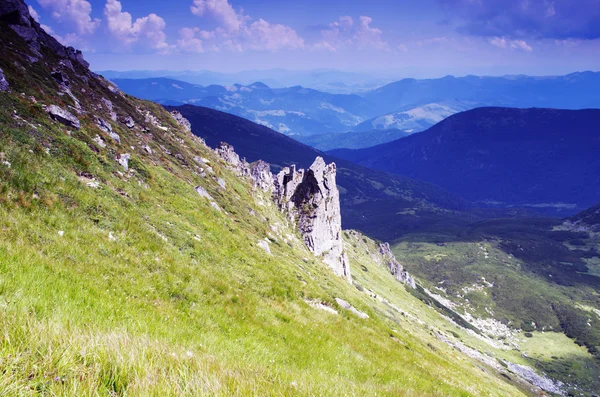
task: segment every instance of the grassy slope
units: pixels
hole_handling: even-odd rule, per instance
[[[561,285],[552,282],[531,270],[537,262],[523,260],[508,254],[502,248],[502,240],[490,240],[488,234],[488,239],[448,242],[442,245],[424,242],[423,236],[414,236],[396,244],[393,249],[410,271],[419,276],[427,288],[449,299],[457,305],[454,309],[461,313],[470,313],[479,318],[494,318],[517,329],[534,330],[531,324],[535,324],[538,330],[553,330],[559,332],[533,332],[533,338],[527,338],[520,334],[518,344],[519,350],[513,347],[507,352],[494,352],[495,356],[505,358],[518,363],[524,359],[518,357],[522,351],[529,357],[524,361],[548,374],[569,384],[581,387],[589,392],[600,389],[600,379],[596,376],[600,371],[600,363],[586,349],[579,346],[561,332],[561,320],[553,309],[554,305],[561,305],[576,313],[582,313],[580,307],[599,308],[598,293],[594,287],[580,283]],[[592,323],[598,322],[598,317],[591,309],[585,317]],[[489,287],[482,281],[482,277],[494,287]],[[590,244],[596,239],[591,235]],[[527,249],[523,240],[523,248]]]
[[[110,93],[100,82],[87,85],[74,78],[71,87],[86,109],[108,120],[107,112],[96,107],[100,95],[111,99],[120,113],[128,113],[151,131],[151,136],[112,124],[124,142],[119,146],[93,125],[91,114],[81,115],[82,129],[76,132],[48,119],[39,103],[68,105],[68,97],[58,98],[47,68],[39,63],[26,72],[12,66],[17,55],[7,52],[0,62],[14,90],[26,96],[0,94],[0,151],[6,164],[0,165],[0,385],[3,395],[113,396],[222,395],[375,395],[438,396],[521,395],[521,391],[488,373],[472,372],[473,362],[439,343],[432,350],[429,334],[414,327],[403,330],[369,297],[333,274],[312,256],[296,238],[287,243],[269,228],[269,224],[282,224],[283,234],[294,233],[273,206],[261,207],[252,199],[258,195],[246,182],[235,177],[196,139],[179,129],[167,113],[155,105]],[[193,172],[193,156],[208,157],[217,175],[227,182],[227,191],[220,190],[214,177],[202,178]],[[341,310],[332,298],[342,297],[371,316],[366,321]],[[394,299],[412,299],[386,272],[377,273],[394,292]],[[218,212],[193,190],[197,184],[205,187],[225,212]],[[132,152],[131,173],[127,173],[113,160],[116,153]],[[317,299],[341,311],[337,316],[308,306],[304,299]],[[147,123],[134,107],[151,110],[168,132]],[[255,245],[270,234],[273,255],[268,255]],[[79,177],[94,178],[101,184],[96,189],[87,186]],[[91,141],[96,134],[104,137],[108,147],[100,148]],[[359,273],[359,258],[351,254],[352,271]],[[154,149],[151,155],[140,149],[144,142]],[[38,103],[25,99],[32,94]]]

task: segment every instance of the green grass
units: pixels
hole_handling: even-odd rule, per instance
[[[274,207],[255,204],[253,187],[228,171],[209,150],[178,130],[160,108],[153,109],[172,134],[152,128],[152,147],[168,146],[173,155],[149,155],[138,149],[131,150],[137,170],[126,176],[113,158],[115,152],[125,150],[106,138],[108,147],[96,153],[91,149],[91,137],[102,133],[85,121],[81,131],[65,134],[66,128],[48,120],[35,103],[2,95],[0,150],[12,166],[1,168],[0,225],[0,388],[6,396],[49,395],[63,396],[274,395],[370,395],[419,396],[520,395],[518,389],[489,374],[479,373],[474,381],[471,360],[455,361],[456,353],[432,339],[423,329],[403,332],[378,303],[333,274],[307,251],[298,237],[288,243],[271,231],[269,224],[280,223],[286,233],[296,234]],[[220,189],[213,178],[200,178],[190,166],[195,155],[209,158],[217,176],[227,181],[227,191]],[[342,297],[371,316],[368,320],[360,319],[336,306],[334,297]],[[194,191],[194,186],[203,185],[224,211],[219,213]],[[341,312],[337,316],[308,306],[307,298],[326,302]],[[393,289],[404,290],[388,274],[380,272],[369,284],[378,284],[381,277]],[[127,146],[137,146],[136,137],[119,126],[115,126]],[[12,109],[38,126],[35,131],[11,118]],[[271,256],[256,246],[256,242],[272,234]],[[96,178],[101,184],[96,190],[81,183],[79,175]],[[360,272],[360,259],[351,255],[353,272]],[[139,107],[154,107],[146,102],[134,102]],[[174,153],[183,153],[184,162],[174,157]]]

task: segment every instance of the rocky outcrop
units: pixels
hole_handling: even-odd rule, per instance
[[[235,171],[238,176],[250,176],[250,169],[248,164],[245,160],[241,159],[232,146],[224,142],[221,142],[220,146],[215,149],[215,153],[223,160],[228,164],[231,169]]]
[[[95,121],[96,125],[103,131],[109,134],[112,132],[112,126],[105,120],[101,118],[97,117],[96,116]]]
[[[321,157],[317,157],[315,161],[308,170],[298,170],[294,167],[286,167],[276,176],[274,191],[274,198],[281,210],[287,213],[288,217],[298,228],[307,247],[316,255],[322,257],[323,261],[330,266],[337,275],[345,277],[350,281],[350,270],[347,256],[343,248],[339,194],[336,184],[336,167],[334,163],[327,165]]]
[[[6,79],[2,69],[0,67],[0,91],[4,92],[8,90],[9,89],[9,85]]]
[[[383,243],[379,245],[379,252],[381,255],[385,265],[387,266],[391,274],[399,281],[412,287],[413,289],[417,287],[414,279],[403,267],[397,260],[390,248],[389,243]]]
[[[80,128],[80,123],[78,119],[74,115],[58,106],[54,105],[50,105],[46,109],[51,118],[65,125],[78,129]]]
[[[176,111],[171,111],[173,112],[170,112],[172,116],[178,124],[182,126],[187,132],[191,132],[191,124],[180,112]]]
[[[274,179],[272,174],[270,170],[270,165],[262,160],[258,160],[250,165],[250,176],[255,187],[265,192],[269,192],[273,189],[274,183]]]

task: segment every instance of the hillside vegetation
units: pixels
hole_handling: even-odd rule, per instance
[[[501,375],[499,369],[482,364],[451,348],[415,315],[390,314],[390,304],[409,305],[422,316],[446,322],[439,314],[411,297],[384,267],[349,249],[352,272],[362,273],[360,288],[335,275],[309,251],[285,218],[247,179],[237,176],[204,143],[185,128],[185,122],[156,105],[125,95],[89,71],[80,54],[59,45],[30,18],[24,2],[11,0],[5,6],[17,10],[0,16],[0,66],[10,87],[0,94],[0,388],[6,396],[51,395],[62,396],[331,395],[449,396],[514,396],[541,393],[529,384]],[[37,35],[27,41],[9,23]],[[365,289],[387,296],[386,302],[372,297]],[[346,310],[337,298],[350,303],[355,311]],[[51,104],[71,113],[55,114]]]

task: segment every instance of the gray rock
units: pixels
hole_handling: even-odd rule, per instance
[[[383,243],[379,245],[379,252],[382,257],[383,261],[388,268],[391,274],[395,276],[396,279],[401,282],[408,285],[414,289],[416,288],[416,283],[414,279],[403,267],[397,260],[390,248],[389,243]]]
[[[225,190],[226,188],[226,183],[222,178],[218,178],[217,182],[221,188]]]
[[[31,26],[31,19],[27,5],[23,1],[19,0],[3,0],[0,3],[0,21],[10,24],[16,25]]]
[[[80,128],[80,123],[78,119],[74,115],[67,111],[55,105],[51,105],[47,107],[47,111],[51,118],[65,125],[78,129]]]
[[[516,364],[510,362],[506,362],[510,371],[518,375],[532,384],[537,387],[548,392],[554,393],[560,395],[565,395],[563,390],[564,386],[562,382],[555,381],[545,376],[540,375],[531,368],[527,366]]]
[[[147,145],[146,145],[142,148],[149,154],[153,154],[153,150]]]
[[[111,124],[104,120],[104,119],[97,117],[96,116],[95,121],[96,125],[103,131],[110,134],[112,132],[112,128]]]
[[[116,161],[127,171],[129,170],[129,166],[128,163],[131,156],[127,153],[125,153],[117,156]]]
[[[9,88],[9,84],[6,79],[2,69],[0,67],[0,91],[4,92],[8,90]]]
[[[109,112],[112,112],[113,110],[113,105],[111,101],[103,97],[101,100],[102,103]]]
[[[176,111],[172,111],[171,114],[178,124],[180,124],[186,131],[191,132],[191,124],[180,112]]]
[[[126,126],[131,129],[132,128],[135,126],[135,123],[132,117],[130,116],[120,116],[119,118],[118,116],[118,121]]]
[[[102,148],[106,148],[107,145],[106,144],[102,138],[98,135],[96,135],[92,140],[99,146]]]
[[[271,252],[269,244],[267,240],[260,240],[257,242],[257,246],[263,249],[269,254],[271,254]]]
[[[195,189],[195,190],[200,196],[208,199],[212,201],[213,199],[211,195],[201,186],[197,186]]]
[[[39,36],[38,31],[34,28],[30,26],[22,25],[11,25],[10,27],[22,38],[29,43],[37,43]],[[36,49],[39,53],[39,48],[37,48]],[[39,47],[39,43],[37,46],[35,47]]]
[[[285,168],[278,174],[275,181],[274,198],[281,210],[287,213],[289,219],[296,224],[307,247],[317,256],[321,257],[324,262],[329,265],[336,274],[351,280],[349,262],[343,247],[339,193],[336,184],[336,167],[334,163],[327,165],[321,157],[317,157],[315,161],[307,171],[301,170],[296,171],[295,167]]]
[[[117,133],[113,132],[111,132],[110,131],[109,136],[118,143],[120,144],[121,142],[120,137]]]
[[[60,70],[52,70],[51,75],[58,84],[68,86],[70,83],[67,75]]]
[[[346,310],[348,310],[360,318],[366,319],[370,317],[365,313],[358,310],[351,305],[351,304],[344,300],[340,298],[335,298],[335,300],[339,306]]]
[[[215,149],[215,153],[221,157],[238,176],[250,176],[250,169],[247,162],[245,160],[241,160],[238,154],[234,151],[234,147],[224,142],[221,142],[220,146]]]
[[[250,165],[250,176],[254,186],[264,191],[264,192],[268,192],[273,189],[274,181],[273,175],[270,170],[270,165],[264,161],[259,160]]]

